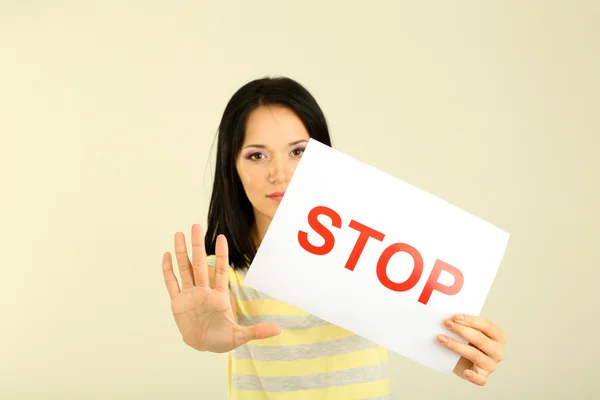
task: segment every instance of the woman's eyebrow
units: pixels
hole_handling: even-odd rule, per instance
[[[244,147],[244,149],[247,148],[251,147],[260,148],[266,148],[266,146],[265,145],[255,144],[249,144]]]
[[[308,140],[304,139],[300,139],[302,140],[299,140],[289,143],[289,146],[291,146],[299,144],[304,142],[308,142]]]
[[[261,144],[249,144],[244,147],[244,149],[250,147],[260,148],[262,149],[266,148],[266,146]],[[301,139],[293,142],[291,142],[287,145],[292,146],[305,142],[307,142],[309,141],[305,139]]]

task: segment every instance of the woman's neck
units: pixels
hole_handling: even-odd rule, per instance
[[[268,229],[272,219],[260,214],[255,212],[255,220],[252,229],[252,238],[255,244],[256,248],[258,248],[262,242],[263,239]]]

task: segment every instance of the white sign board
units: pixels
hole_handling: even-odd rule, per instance
[[[432,195],[321,143],[311,139],[245,279],[245,284],[259,291],[372,341],[421,364],[445,373],[451,373],[460,356],[436,343],[436,336],[441,333],[466,342],[443,327],[443,319],[458,313],[479,315],[507,247],[509,234],[486,222]]]

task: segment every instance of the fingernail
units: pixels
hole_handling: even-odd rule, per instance
[[[453,324],[455,323],[451,320],[448,319],[444,321],[444,325],[448,328],[453,328],[455,324]]]
[[[465,319],[464,316],[465,315],[459,314],[457,315],[453,318],[457,321],[463,321]]]
[[[445,345],[448,341],[447,337],[444,335],[439,335],[438,338],[438,340],[440,343]]]

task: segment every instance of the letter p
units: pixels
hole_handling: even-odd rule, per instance
[[[460,270],[453,266],[440,260],[436,260],[434,266],[426,284],[418,301],[426,305],[428,302],[434,290],[449,295],[456,295],[461,289],[464,282],[464,277]],[[454,283],[450,286],[443,285],[437,281],[443,269],[453,275],[454,279]]]

